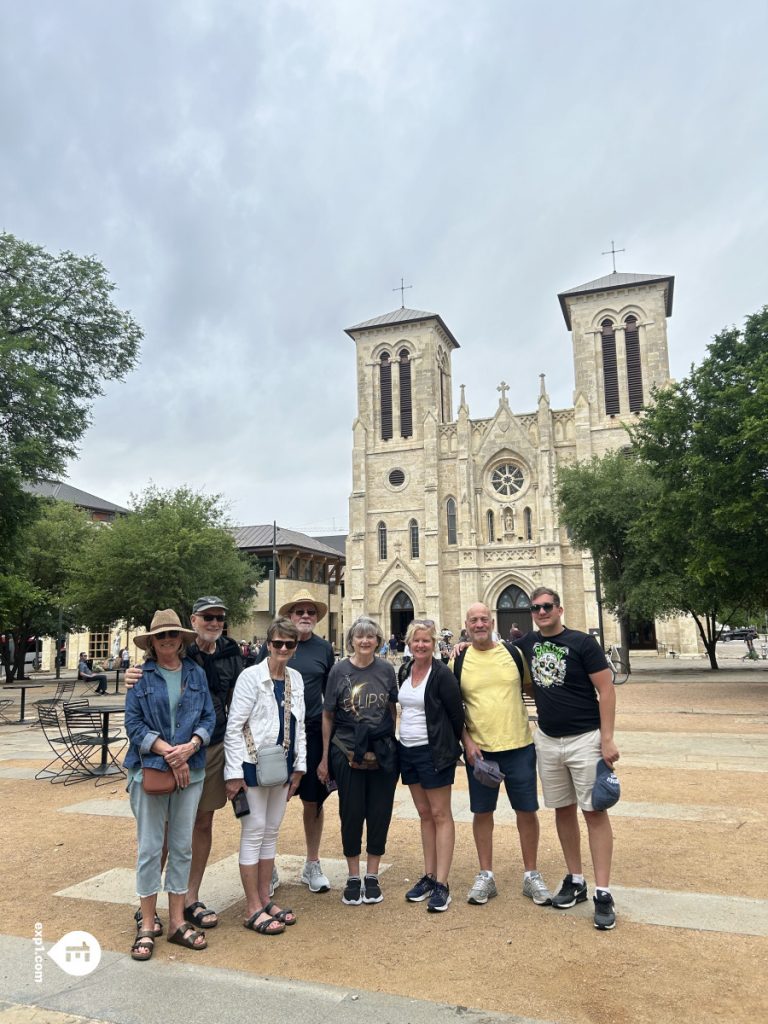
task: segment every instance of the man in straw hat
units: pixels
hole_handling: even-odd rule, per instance
[[[199,899],[199,892],[211,850],[214,812],[227,803],[224,779],[224,735],[226,730],[227,714],[236,680],[246,665],[238,644],[223,634],[227,609],[220,596],[208,595],[197,599],[192,608],[191,623],[195,634],[194,639],[188,650],[188,655],[200,665],[205,672],[216,715],[216,722],[207,752],[205,781],[195,821],[192,840],[192,860],[184,915],[186,920],[205,930],[218,925],[218,914]],[[141,677],[141,667],[133,667],[126,672],[126,687],[132,686]]]
[[[307,752],[307,767],[298,790],[303,806],[303,822],[306,844],[306,861],[300,878],[314,894],[330,891],[330,882],[322,871],[319,859],[319,851],[324,821],[322,798],[324,788],[317,776],[317,768],[322,757],[322,702],[329,672],[336,660],[331,643],[313,633],[318,623],[327,613],[327,605],[313,596],[308,590],[302,589],[280,608],[278,614],[290,618],[299,631],[299,642],[288,666],[298,671],[304,680],[305,720]],[[266,643],[258,653],[257,662],[262,662],[268,653]],[[273,874],[273,887],[278,881]]]

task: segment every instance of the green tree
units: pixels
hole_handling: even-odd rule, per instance
[[[563,467],[558,471],[557,492],[560,515],[574,545],[591,553],[599,571],[604,605],[616,615],[620,626],[622,648],[629,653],[629,624],[631,615],[653,615],[654,597],[646,583],[648,552],[642,524],[646,510],[653,505],[658,489],[651,474],[631,453],[616,451],[586,463]]]
[[[684,380],[654,395],[655,402],[633,433],[634,448],[660,486],[659,497],[647,519],[649,547],[664,576],[665,612],[683,611],[693,615],[714,670],[717,666],[715,651],[722,623],[768,605],[768,306],[747,318],[743,330],[733,327],[720,332],[708,347],[708,355]]]
[[[0,233],[0,498],[0,541],[9,543],[14,531],[28,522],[33,507],[23,498],[22,481],[60,475],[66,461],[77,453],[77,443],[89,425],[92,401],[103,393],[103,381],[123,378],[136,362],[142,331],[128,312],[119,309],[110,299],[115,287],[103,267],[94,257],[79,257],[68,251],[55,255],[6,233]]]
[[[203,594],[212,593],[222,597],[228,607],[230,621],[237,622],[246,617],[260,573],[257,567],[236,548],[220,495],[207,496],[184,487],[173,490],[161,490],[151,484],[141,495],[131,497],[133,512],[98,532],[88,563],[84,565],[74,589],[75,603],[84,622],[93,629],[124,619],[132,626],[146,626],[157,609],[171,607],[187,620],[194,600]]]
[[[0,618],[4,634],[12,636],[15,648],[14,661],[10,659],[8,646],[3,647],[3,663],[7,681],[24,677],[24,661],[28,636],[57,636],[60,612],[65,630],[80,624],[69,600],[69,587],[80,566],[88,561],[89,549],[98,529],[83,512],[64,502],[40,501],[40,515],[18,531],[10,563],[0,574]]]

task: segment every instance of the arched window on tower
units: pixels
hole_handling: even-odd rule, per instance
[[[380,396],[381,418],[381,440],[387,440],[393,438],[392,391],[392,370],[389,353],[382,353],[380,357]]]
[[[379,522],[377,529],[378,539],[378,554],[379,560],[387,560],[387,529],[384,522]]]
[[[637,319],[634,315],[630,315],[625,318],[625,335],[628,391],[630,412],[639,412],[643,406],[643,388],[638,325]]]
[[[419,559],[419,531],[418,522],[414,519],[412,519],[409,524],[410,555],[411,559]]]
[[[399,391],[400,413],[400,432],[402,437],[411,437],[413,433],[412,424],[412,401],[411,368],[410,356],[407,349],[402,349],[399,354]]]
[[[614,415],[619,413],[619,392],[614,324],[609,318],[601,323],[603,372],[605,407],[606,415]]]
[[[487,539],[489,543],[495,542],[495,523],[493,510],[488,509],[486,518],[487,520]]]
[[[450,418],[449,388],[447,366],[447,360],[444,354],[441,354],[438,360],[440,422],[447,423]]]
[[[457,544],[457,512],[455,499],[449,498],[446,503],[447,538],[448,544],[453,545]]]
[[[532,512],[530,508],[526,507],[523,512],[524,528],[524,536],[527,541],[531,541],[533,538],[533,531]]]

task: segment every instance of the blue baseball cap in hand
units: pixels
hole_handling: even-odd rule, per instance
[[[598,811],[606,810],[617,803],[621,794],[619,781],[611,766],[602,758],[597,763],[596,779],[593,786],[591,798],[593,810]]]

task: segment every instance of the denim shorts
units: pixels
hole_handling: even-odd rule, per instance
[[[511,750],[490,752],[482,751],[483,757],[497,762],[504,775],[504,785],[513,810],[526,812],[538,810],[535,745],[531,744]],[[495,811],[500,787],[488,787],[475,780],[472,767],[466,765],[470,798],[470,810],[474,813],[486,813]]]
[[[432,755],[428,744],[412,747],[407,747],[398,743],[401,775],[403,784],[408,785],[419,784],[425,789],[434,789],[453,785],[455,776],[455,763],[439,772],[435,770]]]

